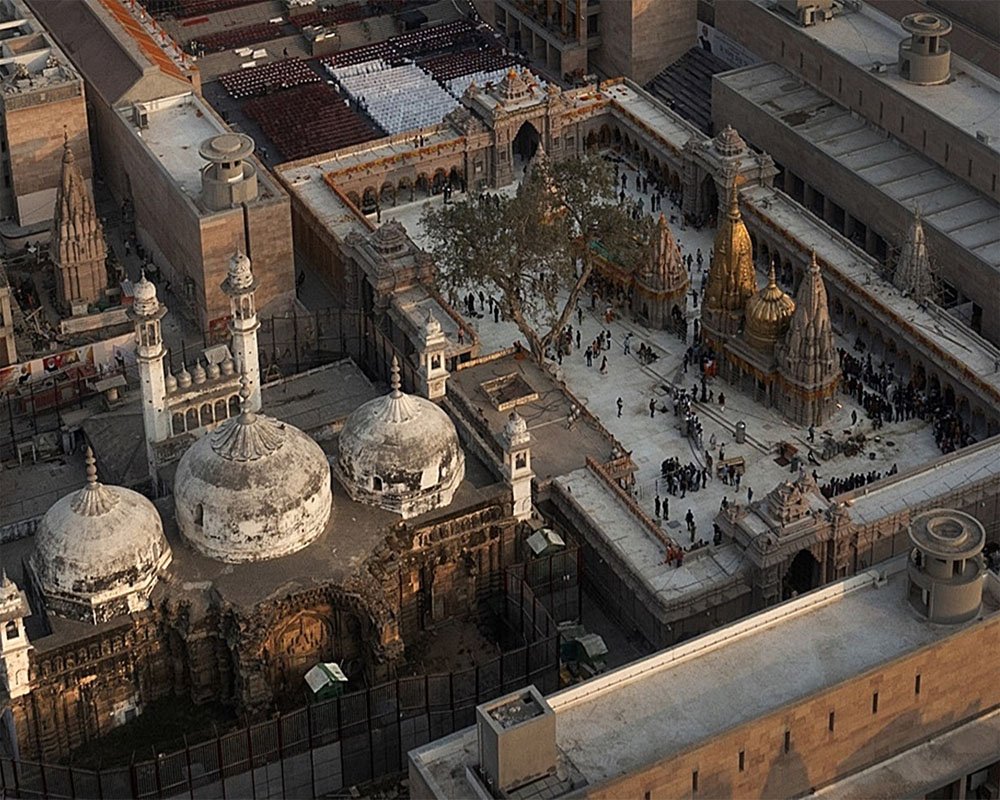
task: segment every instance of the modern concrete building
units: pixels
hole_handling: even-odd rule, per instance
[[[915,210],[921,213],[928,246],[943,288],[943,303],[993,342],[1000,341],[1000,319],[987,312],[1000,294],[1000,124],[1000,79],[953,54],[946,40],[952,24],[938,14],[920,12],[903,18],[902,23],[863,3],[835,5],[834,12],[805,26],[796,16],[762,0],[739,0],[716,5],[716,25],[769,62],[716,76],[713,86],[713,118],[717,126],[734,124],[750,143],[769,152],[782,172],[776,183],[806,208],[885,263],[891,263],[906,238]]]
[[[646,82],[696,43],[696,2],[692,0],[611,0],[602,4],[599,0],[494,0],[493,17],[496,27],[507,35],[508,43],[513,49],[526,51],[532,59],[558,75],[586,73],[596,71],[606,77],[627,76],[641,83]]]
[[[1000,581],[995,573],[978,573],[970,586],[975,598],[974,613],[952,623],[917,612],[908,600],[907,558],[900,558],[865,572],[542,699],[528,694],[512,729],[552,716],[555,722],[538,728],[539,745],[526,753],[518,740],[483,736],[483,723],[410,752],[410,793],[414,799],[466,797],[790,797],[815,794],[825,797],[994,797],[1000,778],[1000,692],[991,655],[1000,649]],[[921,529],[941,545],[952,541],[952,528],[982,539],[982,527],[961,515],[937,509]],[[499,760],[506,776],[524,776],[517,786],[508,779],[502,796],[489,790]],[[532,760],[520,771],[518,763],[548,752],[547,769]],[[931,546],[914,533],[916,547]]]

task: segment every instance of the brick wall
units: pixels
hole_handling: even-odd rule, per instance
[[[640,772],[590,788],[585,796],[613,798],[750,797],[798,796],[864,768],[1000,705],[1000,683],[996,679],[996,659],[987,655],[1000,652],[1000,614],[920,650],[765,717],[737,727],[709,741],[661,761]],[[767,675],[747,675],[747,680],[767,682]],[[873,694],[878,693],[877,712],[873,713]],[[919,695],[915,691],[917,675],[921,676]],[[697,770],[697,791],[693,791],[693,775]],[[877,646],[876,631],[871,645]]]

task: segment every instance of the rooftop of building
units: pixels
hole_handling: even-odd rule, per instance
[[[978,624],[996,614],[1000,604],[1000,580],[989,574],[981,617],[963,626],[933,626],[914,614],[906,599],[905,558],[897,558],[874,569],[802,596],[546,698],[556,715],[557,747],[592,787],[715,737],[738,726],[787,707]],[[434,783],[439,796],[469,795],[464,769],[476,763],[476,730],[471,728],[411,752],[411,756]]]
[[[535,394],[534,398],[516,405],[516,412],[526,421],[532,440],[532,467],[538,481],[545,482],[583,467],[588,456],[604,462],[621,446],[596,418],[585,414],[571,423],[570,417],[573,407],[584,408],[585,402],[574,397],[548,372],[542,369],[529,355],[507,352],[499,358],[488,358],[459,369],[449,378],[449,392],[453,400],[459,395],[473,424],[479,423],[494,437],[499,436],[507,422],[512,409],[497,409],[481,386],[486,382],[517,375],[525,399]]]
[[[889,198],[910,210],[919,209],[925,226],[933,228],[995,270],[1000,270],[1000,229],[995,222],[1000,216],[1000,204],[975,190],[929,159],[896,139],[887,137],[857,115],[834,102],[779,65],[768,63],[735,70],[716,79],[796,133],[814,147],[852,172]],[[983,105],[980,113],[995,113],[1000,126],[1000,99],[999,95],[995,112]],[[996,141],[1000,142],[1000,129]]]
[[[64,84],[78,83],[80,79],[61,50],[54,43],[28,7],[20,0],[1,0],[0,5],[0,80],[5,95],[18,94],[49,89]]]
[[[717,547],[706,547],[689,552],[679,568],[665,562],[665,547],[602,479],[591,470],[584,468],[560,477],[555,481],[569,501],[576,504],[604,536],[605,543],[658,600],[663,608],[690,602],[693,597],[727,589],[742,592],[744,561],[742,548],[730,543]],[[682,543],[683,500],[668,499],[675,502],[674,520],[664,525],[663,532]]]
[[[36,14],[57,40],[87,81],[88,89],[112,107],[124,96],[139,94],[144,100],[178,92],[197,71],[193,63],[157,25],[140,3],[130,4],[114,0],[27,0]]]
[[[1000,154],[1000,78],[952,54],[952,80],[943,85],[923,86],[909,82],[900,75],[896,66],[899,59],[899,43],[909,36],[894,18],[863,2],[856,10],[844,3],[833,19],[802,28],[792,17],[776,9],[773,0],[751,0],[758,5],[766,8],[796,30],[855,66],[868,72],[890,88],[973,138],[981,130],[990,136],[989,146]],[[888,66],[884,72],[873,72],[872,68],[879,63]]]
[[[133,107],[118,108],[117,112],[133,133],[155,157],[169,176],[202,213],[213,213],[204,210],[199,202],[202,186],[201,169],[208,163],[199,156],[199,147],[207,138],[231,132],[228,127],[202,98],[191,91],[181,94],[138,104],[146,118],[146,125],[140,128],[136,126]],[[258,200],[276,196],[279,192],[265,170],[257,168]]]

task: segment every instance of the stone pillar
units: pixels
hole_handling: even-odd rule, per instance
[[[446,347],[447,341],[442,331],[441,325],[429,310],[427,316],[421,336],[420,365],[419,369],[420,383],[420,391],[427,399],[434,400],[446,396],[446,383],[449,375],[446,365]]]

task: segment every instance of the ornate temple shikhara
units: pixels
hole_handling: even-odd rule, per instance
[[[794,300],[777,285],[773,263],[764,289],[757,289],[752,243],[740,213],[738,186],[733,176],[715,239],[714,252],[702,313],[702,338],[716,353],[720,374],[729,382],[752,394],[757,400],[775,408],[799,425],[820,425],[834,412],[840,375],[839,361],[833,341],[826,290],[814,252]]]
[[[80,308],[85,312],[87,306],[101,299],[107,287],[106,257],[107,250],[101,223],[97,215],[93,199],[67,139],[64,143],[61,178],[57,191],[52,230],[51,251],[56,273],[56,286],[58,302],[65,312],[71,313]]]

